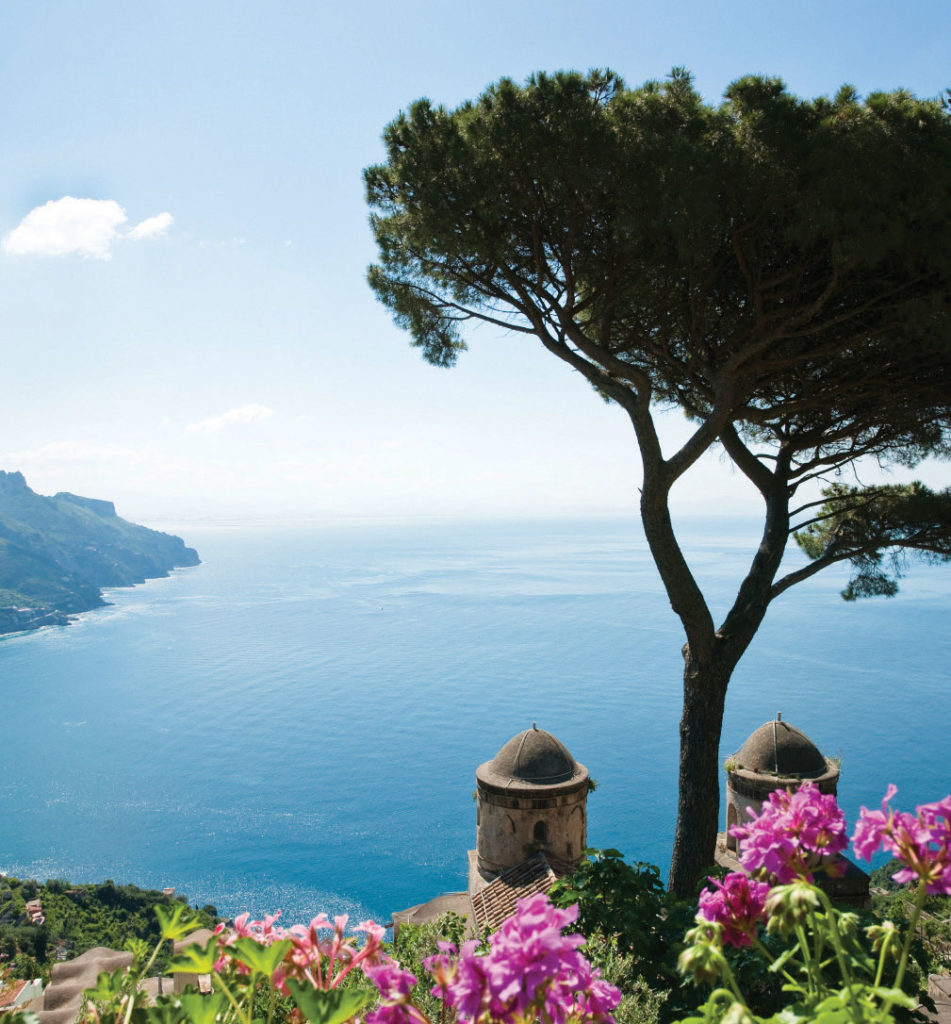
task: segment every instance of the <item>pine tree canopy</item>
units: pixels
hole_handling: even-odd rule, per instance
[[[797,99],[778,79],[750,76],[732,83],[719,104],[705,103],[682,68],[666,79],[630,89],[612,72],[536,74],[522,86],[504,79],[453,111],[420,99],[385,128],[386,161],[364,172],[379,261],[369,269],[369,284],[430,362],[450,367],[466,347],[466,324],[483,321],[509,330],[512,343],[538,341],[629,414],[641,458],[640,509],[648,544],[687,639],[678,845],[701,836],[686,860],[675,851],[671,883],[685,893],[710,858],[717,795],[699,776],[717,769],[703,730],[718,738],[725,685],[774,597],[833,562],[853,563],[847,597],[894,593],[905,557],[919,555],[938,561],[951,557],[951,492],[932,493],[921,486],[845,487],[839,475],[862,459],[913,467],[925,457],[951,455],[951,116],[940,100],[921,100],[903,91],[860,96],[845,86],[833,98]],[[668,510],[671,487],[712,447],[721,451],[761,494],[765,506],[762,538],[724,621],[717,625],[677,543]],[[662,452],[654,413],[676,406],[694,425],[689,439],[673,453]],[[779,563],[793,534],[811,561],[781,576]]]

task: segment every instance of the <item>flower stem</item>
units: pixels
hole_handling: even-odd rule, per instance
[[[147,976],[149,971],[155,962],[164,941],[163,939],[160,939],[153,950],[150,958],[143,968],[140,974],[140,978],[143,978]]]
[[[894,988],[900,989],[903,981],[911,946],[927,895],[927,886],[925,880],[921,879],[918,884],[918,889],[913,914],[906,933],[895,981]],[[886,1006],[886,1010],[890,1007],[891,999]]]
[[[874,986],[878,987],[881,983],[884,971],[886,958],[889,954],[894,943],[896,933],[889,931],[883,940],[879,954],[879,958],[874,982]]]
[[[804,928],[801,923],[796,923],[795,930],[799,946],[803,955],[803,961],[806,971],[811,995],[819,995],[819,982],[817,965],[815,960]]]
[[[244,1024],[251,1024],[250,1015],[244,1015],[241,1007],[220,974],[216,972],[215,976],[220,985],[221,990],[222,990],[231,1004],[239,1020],[244,1022]]]
[[[756,936],[751,936],[753,948],[771,964],[775,964],[777,958],[773,956],[770,950]],[[785,967],[780,967],[780,972],[790,984],[796,985],[796,981],[792,975],[787,971]],[[794,960],[794,962],[798,963],[803,966],[802,962]]]
[[[723,958],[723,970],[722,974],[727,982],[730,990],[736,1001],[740,1003],[748,1012],[750,1010],[743,995],[737,983],[734,975],[727,961]]]
[[[827,894],[820,887],[815,888],[825,911],[827,921],[829,926],[827,930],[831,938],[842,980],[848,993],[849,1005],[853,1019],[857,1022],[861,1022],[863,1018],[862,1011],[857,1002],[854,990],[852,973],[842,945],[838,929],[837,915]]]

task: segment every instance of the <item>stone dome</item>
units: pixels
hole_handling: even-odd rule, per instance
[[[830,767],[829,763],[812,741],[798,729],[777,717],[777,719],[764,724],[752,733],[734,757],[738,769],[758,774],[807,778],[817,778],[827,773]]]
[[[492,760],[480,766],[476,776],[496,786],[558,786],[575,781],[587,774],[587,770],[576,762],[568,750],[555,736],[533,724],[532,728],[517,734],[504,745]]]

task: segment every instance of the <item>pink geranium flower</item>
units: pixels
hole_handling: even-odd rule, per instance
[[[416,977],[411,973],[402,969],[395,961],[386,958],[376,965],[364,965],[363,972],[376,986],[380,993],[380,1006],[366,1015],[366,1024],[429,1024],[428,1020],[411,1002],[412,991],[417,982]]]
[[[722,924],[722,942],[738,947],[751,945],[760,923],[766,920],[765,904],[770,888],[768,884],[754,880],[744,873],[736,872],[727,875],[722,882],[710,877],[714,889],[705,889],[699,899],[699,916],[705,921]]]
[[[378,964],[385,929],[371,921],[362,922],[353,930],[366,936],[363,945],[358,947],[344,934],[348,921],[348,915],[337,916],[332,923],[324,913],[313,918],[308,926],[298,925],[285,929],[275,926],[281,912],[258,921],[250,921],[248,914],[238,915],[231,930],[220,924],[215,930],[220,954],[214,970],[223,970],[231,960],[228,950],[238,938],[248,937],[263,945],[270,945],[285,938],[291,940],[293,946],[273,975],[273,984],[283,994],[289,994],[284,980],[289,977],[310,983],[314,988],[327,990],[338,987],[354,968]],[[238,961],[235,966],[239,973],[248,973],[248,969]]]
[[[219,956],[214,965],[216,971],[222,970],[231,960],[228,949],[239,938],[250,938],[263,945],[269,945],[288,936],[283,930],[275,925],[281,915],[280,909],[273,915],[265,915],[264,919],[252,921],[248,913],[239,914],[233,921],[233,927],[229,929],[223,923],[216,926],[214,933],[218,939]],[[248,974],[251,970],[238,961],[235,968],[239,974]],[[275,983],[283,992],[283,972],[278,972],[275,977]]]
[[[880,848],[883,838],[890,828],[891,813],[886,806],[898,790],[894,784],[889,784],[881,806],[881,811],[869,811],[864,805],[860,810],[860,814],[852,838],[853,847],[856,855],[865,860],[870,861],[874,853]]]
[[[855,853],[868,861],[880,847],[901,860],[906,865],[891,877],[900,883],[923,881],[929,894],[951,895],[951,795],[938,802],[917,806],[915,815],[889,809],[887,805],[898,790],[894,785],[889,784],[880,811],[870,811],[863,806],[852,838]]]
[[[813,781],[805,781],[796,792],[780,789],[772,791],[759,812],[748,824],[731,828],[729,833],[741,841],[740,863],[749,872],[764,870],[784,885],[799,878],[812,881],[812,871],[824,858],[842,851],[847,845],[844,816],[833,795],[821,793]]]
[[[476,955],[476,942],[467,942],[458,953],[449,944],[442,944],[442,952],[424,964],[438,983],[432,992],[456,1010],[460,1024],[473,1024],[487,1014],[500,1024],[513,1024],[540,1016],[553,1024],[566,1024],[567,1020],[599,1023],[612,1021],[611,1012],[620,1000],[620,992],[601,978],[599,970],[591,966],[578,949],[586,940],[579,934],[563,934],[564,929],[577,919],[577,906],[564,910],[554,907],[543,893],[519,901],[517,911],[489,939],[490,951],[482,956]]]

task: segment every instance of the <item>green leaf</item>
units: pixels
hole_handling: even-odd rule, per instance
[[[180,1024],[185,1018],[184,1014],[176,999],[172,997],[163,997],[157,1001],[156,1006],[140,1007],[133,1010],[132,1019],[133,1024]]]
[[[317,990],[292,978],[287,978],[286,983],[296,1005],[312,1024],[342,1024],[357,1014],[374,999],[374,993],[352,989]]]
[[[794,983],[784,983],[781,988],[781,991],[796,994],[800,996],[804,996],[807,994],[807,990],[801,985]]]
[[[824,998],[815,1008],[812,1018],[814,1024],[848,1024],[853,1021],[852,1008],[848,989],[843,989]],[[858,984],[851,987],[852,997],[862,1004],[861,995],[863,991],[871,991]]]
[[[850,1024],[852,1019],[847,1009],[841,1006],[816,1013],[812,1019],[814,1024]]]
[[[869,990],[882,1000],[890,1000],[891,1002],[909,1010],[915,1010],[918,1002],[900,989],[894,988],[876,987]]]
[[[796,1013],[792,1006],[787,1006],[771,1017],[767,1019],[766,1024],[797,1024],[808,1019],[807,1015]]]
[[[168,969],[172,972],[191,974],[207,974],[212,972],[215,963],[218,958],[218,951],[217,936],[212,936],[203,948],[199,943],[190,944],[171,960]]]
[[[195,929],[198,919],[189,913],[188,917],[184,918],[185,913],[189,910],[184,903],[175,903],[170,916],[162,905],[155,905],[155,911],[159,924],[163,940],[177,941]]]
[[[226,1009],[227,1000],[223,992],[216,991],[208,995],[193,991],[181,993],[178,998],[189,1024],[215,1024],[217,1015]]]
[[[97,977],[96,987],[84,989],[84,995],[92,1002],[103,1004],[111,1003],[125,993],[127,973],[123,968],[113,972],[100,972]]]
[[[249,937],[244,936],[237,939],[229,949],[230,955],[253,971],[266,975],[270,977],[293,946],[291,940],[285,939],[266,946]]]

